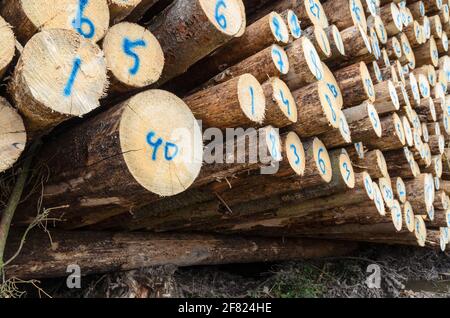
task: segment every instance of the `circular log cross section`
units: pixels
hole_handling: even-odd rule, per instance
[[[269,23],[272,34],[277,42],[281,44],[288,44],[290,39],[289,34],[289,30],[281,15],[275,12],[271,12],[269,16]]]
[[[129,170],[137,182],[150,192],[163,196],[172,196],[182,192],[189,188],[197,177],[201,169],[203,146],[200,127],[186,104],[173,94],[159,90],[150,90],[134,96],[126,102],[127,106],[120,119],[120,143],[123,156]]]
[[[405,139],[408,146],[411,147],[414,145],[414,141],[412,129],[409,121],[407,117],[405,116],[401,116],[403,128],[405,135]]]
[[[103,42],[103,48],[111,80],[112,90],[118,86],[119,91],[123,86],[125,89],[146,87],[156,82],[160,77],[162,73],[164,65],[164,54],[160,45],[156,38],[146,29],[134,23],[123,22],[115,25],[108,30]]]
[[[298,112],[297,105],[291,91],[285,82],[276,77],[274,77],[269,80],[270,89],[266,95],[267,106],[265,119],[268,124],[272,124],[276,126],[288,126],[289,124],[296,123],[298,119]],[[262,85],[264,89],[267,84]],[[273,106],[270,101],[274,102]]]
[[[411,205],[407,200],[403,206],[404,219],[407,230],[412,233],[415,231],[415,225],[414,223],[415,217],[412,206]]]
[[[320,81],[324,79],[324,73],[323,64],[314,46],[310,40],[306,38],[305,38],[300,39],[300,40],[302,44],[303,53],[306,59],[307,64],[310,71],[315,77],[316,79]]]
[[[316,166],[323,180],[328,183],[331,182],[332,176],[333,175],[330,158],[327,150],[325,146],[318,138],[314,138],[313,143],[313,155]]]
[[[420,94],[419,85],[416,76],[412,73],[410,73],[409,78],[409,83],[410,91],[412,91],[412,93],[413,99],[416,104],[419,104],[421,99]]]
[[[350,12],[351,14],[352,20],[354,25],[360,25],[365,30],[367,30],[367,21],[364,8],[360,0],[349,0],[349,6],[351,10]]]
[[[380,16],[377,15],[373,20],[374,27],[378,38],[382,44],[386,44],[388,40],[388,35],[384,24],[380,17]]]
[[[381,216],[385,216],[386,215],[386,211],[384,202],[382,194],[378,185],[376,182],[373,182],[372,187],[374,195],[374,202],[378,212]]]
[[[348,188],[353,189],[355,186],[355,174],[354,172],[352,163],[350,158],[348,154],[344,149],[343,151],[339,157],[339,163],[341,176]]]
[[[400,41],[404,56],[405,56],[409,66],[412,69],[414,69],[416,64],[416,60],[415,57],[414,52],[407,37],[403,32],[400,36]]]
[[[376,99],[376,94],[374,86],[368,69],[365,63],[361,62],[360,64],[360,68],[361,78],[363,82],[364,88],[365,91],[369,100],[369,101],[374,102]]]
[[[255,77],[249,74],[245,74],[240,76],[237,87],[237,91],[239,103],[242,110],[245,115],[249,119],[254,122],[261,122],[264,120],[265,108],[265,96],[262,87]]]
[[[230,36],[234,36],[238,34],[241,30],[244,19],[243,15],[244,13],[242,9],[241,0],[198,0],[203,11],[210,21],[217,29],[226,34]]]
[[[424,189],[425,203],[428,210],[433,206],[433,203],[435,199],[435,193],[434,180],[432,175],[427,173],[424,179]]]
[[[379,186],[383,199],[385,203],[386,207],[391,208],[393,208],[392,207],[394,203],[394,193],[392,189],[391,180],[387,178],[380,178],[378,182],[379,182]]]
[[[387,164],[385,158],[383,154],[380,150],[375,150],[376,154],[377,162],[377,164],[380,170],[383,177],[389,179],[389,174]]]
[[[305,151],[303,145],[299,136],[294,132],[289,132],[286,138],[284,148],[285,146],[285,152],[291,167],[297,175],[301,176],[304,174],[306,165],[305,155]]]
[[[74,116],[82,116],[90,112],[98,107],[100,98],[104,95],[107,84],[106,62],[103,53],[97,45],[72,31],[60,29],[53,29],[40,32],[33,37],[24,48],[14,72],[12,81],[10,85],[10,90],[16,105],[23,116],[28,133],[32,136],[46,132],[63,121]]]
[[[321,28],[315,27],[314,30],[314,36],[316,40],[317,44],[319,48],[320,49],[318,53],[323,56],[324,59],[331,57],[332,53],[330,43],[328,39],[327,33]]]
[[[294,39],[299,39],[301,36],[302,35],[301,24],[298,17],[293,10],[288,10],[287,17],[287,23],[290,33]]]
[[[339,33],[339,29],[334,25],[330,26],[333,38],[334,43],[339,52],[342,56],[346,56],[344,44],[340,31]]]
[[[431,92],[430,85],[428,79],[425,75],[421,74],[419,74],[417,78],[418,82],[419,89],[420,95],[424,98],[428,98],[431,96]]]
[[[20,1],[6,1],[2,8],[1,15],[14,27],[15,33],[20,43],[24,44],[36,33],[43,30],[58,29],[64,29],[76,31],[85,38],[95,42],[97,42],[103,38],[109,26],[110,20],[110,11],[106,0],[87,1],[73,0],[60,0],[56,1],[42,0],[24,0]]]
[[[3,43],[0,47],[0,79],[4,75],[14,56],[15,52],[15,37],[11,27],[0,15],[0,43]]]
[[[288,56],[285,51],[281,46],[274,44],[271,49],[271,56],[273,63],[280,74],[286,75],[289,71],[290,67]]]
[[[339,119],[341,112],[339,112],[340,108],[336,103],[332,93],[330,91],[329,82],[325,81],[321,81],[318,85],[318,90],[320,101],[322,108],[323,112],[327,119],[329,124],[334,128],[339,128]],[[338,87],[332,89],[339,91]]]
[[[370,121],[372,125],[372,127],[375,133],[378,138],[382,138],[383,134],[383,131],[380,119],[378,113],[375,108],[373,104],[369,103],[366,103],[367,111],[367,113],[369,116]]]
[[[24,124],[21,117],[13,107],[9,104],[7,100],[0,96],[0,173],[12,167],[12,166],[19,158],[25,148],[26,142],[26,133]]]
[[[373,181],[369,174],[365,170],[363,173],[363,181],[367,196],[368,194],[369,199],[373,201],[374,200],[374,196]]]
[[[282,155],[282,145],[279,133],[274,127],[270,126],[269,126],[264,130],[265,136],[265,142],[267,146],[270,157],[273,158],[274,161],[279,162],[283,160]]]
[[[399,176],[396,180],[395,186],[396,188],[396,193],[398,198],[401,203],[406,203],[407,200],[406,191],[405,185],[403,179],[400,177]]]
[[[400,204],[397,200],[394,200],[390,209],[391,218],[395,228],[397,232],[400,232],[402,230],[403,226],[403,219],[402,210]]]
[[[340,112],[339,117],[339,133],[342,139],[345,143],[345,144],[349,144],[352,143],[352,139],[351,132],[348,122],[345,115],[342,111],[338,111]]]
[[[425,223],[423,217],[419,215],[416,215],[414,219],[415,234],[417,241],[418,245],[421,247],[425,247],[426,239],[427,235],[427,231]]]
[[[340,86],[335,77],[333,73],[327,66],[325,63],[322,63],[323,72],[324,76],[323,77],[323,81],[328,89],[329,96],[333,103],[337,109],[342,109],[344,105],[344,97],[340,88]]]
[[[316,26],[323,29],[324,28],[329,26],[329,23],[327,17],[320,1],[318,0],[303,0],[305,8],[306,8],[307,15],[314,26]]]

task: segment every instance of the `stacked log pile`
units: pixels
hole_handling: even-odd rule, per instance
[[[0,4],[0,35],[6,44],[0,48],[0,71],[8,88],[0,102],[0,171],[6,173],[35,140],[42,139],[44,143],[33,165],[49,171],[41,190],[30,186],[14,216],[10,250],[20,241],[19,234],[43,209],[57,221],[54,242],[62,244],[53,251],[37,233],[9,269],[11,273],[27,277],[65,274],[64,262],[78,258],[80,247],[89,251],[80,262],[89,264],[89,273],[168,263],[182,265],[279,260],[326,256],[351,250],[356,242],[427,246],[445,251],[450,238],[450,100],[449,13],[450,1],[298,0],[243,1],[239,0],[109,1],[66,0],[53,4],[9,0]],[[86,257],[94,255],[110,262],[89,262]]]

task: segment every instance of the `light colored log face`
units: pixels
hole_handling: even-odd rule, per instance
[[[0,173],[11,167],[17,160],[20,156],[24,149],[26,144],[26,134],[24,125],[21,117],[17,112],[4,98],[0,97]]]
[[[244,19],[241,14],[243,13],[241,3],[240,5],[241,0],[199,0],[200,5],[208,18],[215,27],[223,32],[228,35],[233,36],[237,34],[241,29]]]
[[[0,77],[2,77],[7,68],[11,62],[14,56],[15,52],[15,39],[14,34],[10,25],[0,16],[0,44],[1,42],[0,49]]]
[[[203,147],[200,127],[186,104],[176,96],[167,92],[158,90],[151,90],[137,95],[126,102],[127,106],[122,115],[120,123],[120,140],[122,153],[129,170],[139,184],[151,192],[164,196],[175,195],[189,188],[197,177],[201,168]]]
[[[7,21],[11,23],[16,29],[17,35],[19,39],[23,44],[37,32],[41,30],[45,30],[59,28],[77,31],[86,38],[96,42],[103,38],[109,26],[110,15],[108,5],[106,0],[60,0],[56,1],[42,0],[23,0],[19,1],[10,1],[15,3],[7,3],[2,13]]]
[[[306,165],[305,155],[305,151],[302,143],[298,135],[294,132],[290,132],[287,136],[285,142],[285,148],[284,150],[287,155],[287,158],[292,168],[296,173],[298,175],[302,176],[304,173]]]
[[[404,219],[406,227],[410,233],[414,232],[415,228],[415,224],[414,223],[415,217],[413,209],[411,205],[408,201],[406,201],[403,207],[404,215]]]
[[[314,138],[313,145],[313,151],[315,163],[318,170],[321,176],[326,182],[330,182],[332,178],[333,173],[332,171],[330,158],[327,150],[323,143],[317,138]]]
[[[109,29],[104,39],[103,46],[108,69],[116,80],[128,87],[136,88],[143,87],[150,85],[157,81],[160,77],[164,66],[164,54],[160,45],[156,38],[146,29],[134,23],[123,22],[116,25]]]
[[[27,43],[17,64],[10,87],[16,106],[22,114],[28,131],[33,135],[46,132],[61,122],[72,116],[81,116],[88,113],[99,106],[99,99],[104,95],[107,85],[106,64],[103,53],[97,45],[83,38],[78,34],[72,31],[60,29],[45,30],[37,34]]]

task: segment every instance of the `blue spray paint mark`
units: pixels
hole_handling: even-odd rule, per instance
[[[288,115],[291,115],[291,110],[289,100],[284,97],[284,94],[282,90],[280,88],[280,96],[283,103],[283,104],[287,107]]]
[[[79,5],[76,18],[72,21],[72,25],[77,31],[79,33],[84,37],[88,39],[90,39],[94,37],[95,33],[95,26],[94,24],[88,17],[84,16],[84,12],[88,4],[89,0],[79,0]],[[85,24],[88,28],[88,31],[86,32],[83,27]]]
[[[218,0],[215,7],[215,18],[217,22],[222,29],[226,29],[227,27],[227,22],[226,18],[224,14],[219,12],[221,8],[227,9],[227,6],[224,0]]]
[[[293,14],[291,17],[290,22],[293,27],[292,31],[294,36],[297,37],[297,38],[301,36],[301,29],[298,18],[297,16]]]
[[[139,56],[134,50],[134,48],[139,47],[146,47],[146,43],[145,41],[141,39],[136,41],[132,41],[128,38],[124,38],[123,43],[123,49],[125,53],[129,56],[134,59],[134,66],[129,69],[129,73],[132,75],[136,75],[139,70],[140,66],[140,60]]]
[[[152,160],[155,161],[157,160],[157,156],[159,149],[163,146],[164,142],[162,138],[157,138],[156,141],[154,140],[156,136],[156,132],[152,131],[147,135],[147,142],[153,149],[152,156]],[[179,147],[175,144],[171,142],[166,142],[164,148],[164,156],[165,160],[170,161],[171,161],[178,155],[179,151]]]
[[[281,53],[278,49],[273,49],[273,53],[278,57],[277,65],[278,64],[280,71],[282,74],[284,71],[284,64]]]
[[[332,114],[332,118],[334,122],[335,121],[337,120],[337,115],[332,105],[330,97],[326,93],[325,98],[328,104]]]
[[[359,7],[357,6],[355,1],[352,1],[352,13],[353,11],[355,15],[358,22],[361,22],[361,14],[360,10],[361,11]]]
[[[309,0],[310,7],[310,11],[316,18],[320,19],[320,9],[317,3],[316,4],[313,0]]]
[[[166,142],[165,150],[164,152],[165,160],[170,161],[172,161],[177,155],[179,151],[179,147],[175,144],[170,142]],[[171,154],[170,155],[170,150],[173,149],[173,153]]]
[[[253,116],[255,113],[255,106],[254,95],[254,91],[253,87],[251,87],[249,88],[251,99],[251,112]]]
[[[346,177],[346,181],[348,181],[351,175],[351,172],[347,163],[346,162],[343,164],[343,168],[346,170],[347,174]]]
[[[321,156],[322,154],[325,150],[322,148],[320,148],[318,152],[318,155],[319,167],[323,175],[324,174],[326,173],[326,167],[325,162]]]
[[[67,83],[64,89],[64,96],[68,97],[69,96],[72,94],[73,85],[77,75],[80,69],[82,61],[81,60],[78,56],[74,61],[72,70]]]
[[[295,145],[291,144],[290,147],[291,148],[293,152],[295,157],[296,157],[295,164],[298,165],[301,163],[301,159],[298,153],[297,149]]]
[[[318,64],[317,58],[315,53],[311,49],[310,53],[310,57],[314,67],[314,72],[317,79],[318,80],[322,80],[323,76],[323,75],[320,68]]]
[[[278,40],[281,41],[283,40],[283,35],[281,33],[280,26],[280,22],[279,22],[277,17],[273,17],[273,18],[272,22],[275,28],[275,35]]]

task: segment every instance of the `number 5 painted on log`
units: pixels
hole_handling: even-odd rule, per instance
[[[225,9],[227,8],[226,2],[223,0],[219,0],[216,2],[215,13],[215,18],[217,22],[222,29],[226,29],[227,27],[227,20],[224,14],[219,12],[222,7]]]
[[[128,38],[125,38],[123,42],[123,49],[125,53],[129,56],[134,59],[134,66],[129,69],[129,73],[132,75],[136,75],[139,70],[140,66],[140,60],[139,56],[134,50],[134,48],[139,47],[146,47],[146,43],[145,41],[141,39],[136,41],[132,41]]]

